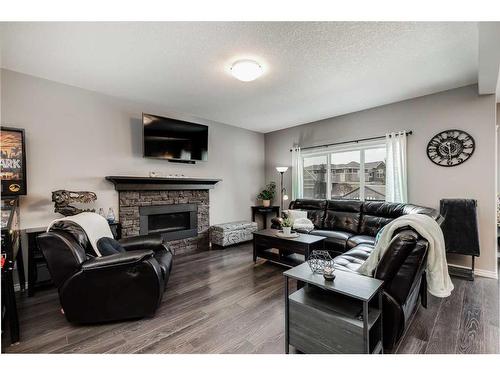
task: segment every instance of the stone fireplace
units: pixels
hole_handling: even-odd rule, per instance
[[[171,248],[176,254],[208,249],[209,209],[209,190],[220,180],[210,179],[149,178],[131,177],[111,177],[105,177],[114,183],[119,193],[119,220],[122,225],[122,237],[128,237],[151,233],[161,234]]]

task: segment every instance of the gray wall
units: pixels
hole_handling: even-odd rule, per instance
[[[500,161],[500,133],[499,129],[500,123],[500,103],[497,103],[497,113],[496,111],[497,118],[496,122],[497,126],[497,195],[498,195],[500,187],[500,173],[498,169],[500,165],[499,163]]]
[[[254,132],[222,124],[205,121],[173,113],[167,113],[161,108],[119,99],[2,69],[1,106],[3,124],[26,129],[27,147],[28,195],[21,199],[21,224],[23,228],[45,225],[60,216],[52,212],[51,191],[58,189],[89,190],[96,192],[98,197],[95,207],[114,208],[117,215],[118,197],[112,184],[104,180],[105,175],[130,175],[147,176],[151,170],[163,174],[183,174],[187,176],[214,177],[223,179],[210,193],[210,223],[216,223],[250,218],[250,206],[255,203],[255,197],[264,182],[264,135]],[[141,115],[142,111],[202,122],[209,125],[209,161],[193,165],[172,163],[162,160],[146,159],[142,157],[142,134]]]
[[[280,165],[291,165],[290,147],[294,144],[305,146],[383,135],[389,131],[413,130],[414,134],[408,138],[409,201],[415,204],[438,208],[440,199],[457,197],[477,199],[481,249],[482,254],[476,266],[492,277],[496,272],[496,227],[495,198],[496,172],[495,168],[496,140],[495,126],[496,108],[494,95],[478,96],[476,85],[470,86],[392,104],[299,126],[266,134],[265,140],[266,160],[266,181],[279,179],[274,167]],[[439,167],[430,162],[426,155],[426,145],[430,138],[438,132],[450,128],[466,129],[476,140],[476,149],[472,158],[460,166],[449,168]],[[464,257],[454,257],[449,259],[450,263],[463,264]],[[291,173],[287,172],[286,177],[287,188],[291,189]]]

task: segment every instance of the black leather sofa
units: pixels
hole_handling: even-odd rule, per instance
[[[172,253],[164,244],[160,235],[151,235],[126,238],[119,241],[125,252],[95,258],[93,249],[83,229],[78,225],[68,221],[58,222],[49,232],[38,235],[37,242],[47,261],[50,274],[59,292],[60,302],[68,322],[81,324],[105,322],[153,316],[161,301],[172,267]]]
[[[337,200],[321,200],[299,199],[290,203],[290,209],[307,211],[307,215],[314,225],[314,229],[307,233],[325,236],[325,247],[335,259],[335,268],[354,273],[368,257],[373,249],[378,231],[397,217],[412,213],[418,213],[428,215],[440,223],[442,219],[436,210],[409,204],[400,204],[377,201]],[[428,242],[410,227],[399,230],[394,236],[389,248],[381,259],[373,277],[384,281],[383,293],[384,333],[384,347],[390,350],[394,347],[404,332],[409,318],[418,305],[419,296],[425,308],[427,301],[427,288],[425,274]],[[280,228],[282,218],[275,218],[272,222],[272,228]]]

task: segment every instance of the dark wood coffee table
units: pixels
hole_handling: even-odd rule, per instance
[[[253,232],[253,259],[255,263],[258,257],[262,258],[284,265],[292,267],[302,263],[307,260],[311,251],[317,249],[323,249],[323,242],[326,237],[306,234],[301,234],[295,238],[283,238],[276,235],[279,230],[273,229],[265,229]],[[303,258],[296,255],[298,254],[304,256]]]

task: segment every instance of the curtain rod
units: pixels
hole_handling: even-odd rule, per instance
[[[364,138],[356,140],[346,141],[334,143],[312,146],[305,147],[301,147],[301,150],[311,149],[325,147],[329,147],[329,146],[345,144],[352,143],[357,143],[365,141],[380,139],[383,139],[387,136],[383,135],[385,136],[380,136]],[[412,131],[408,131],[404,133],[406,136],[411,135],[414,133]],[[294,151],[290,148],[290,152]]]

